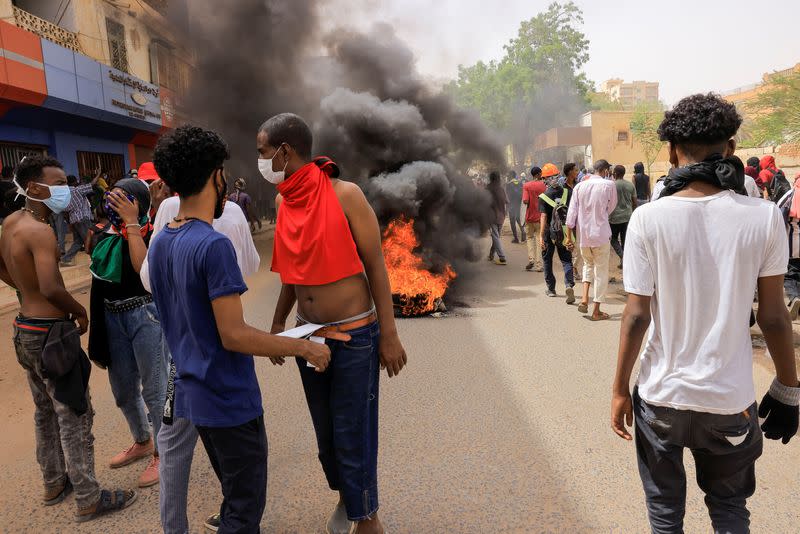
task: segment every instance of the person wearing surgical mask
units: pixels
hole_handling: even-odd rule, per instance
[[[20,297],[20,312],[13,322],[16,357],[26,374],[35,407],[36,458],[41,469],[43,486],[41,497],[44,506],[57,504],[74,491],[77,510],[76,521],[81,522],[125,508],[135,501],[136,493],[132,491],[101,489],[95,476],[92,426],[94,413],[88,387],[88,380],[91,366],[77,338],[88,329],[87,310],[66,290],[59,271],[56,238],[47,221],[52,213],[61,213],[69,204],[70,194],[62,164],[55,159],[36,155],[24,158],[18,166],[13,180],[18,196],[25,199],[24,207],[5,218],[0,244],[0,279],[18,290]]]

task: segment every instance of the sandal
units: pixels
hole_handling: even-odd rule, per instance
[[[76,517],[76,521],[80,523],[92,520],[103,515],[124,509],[128,507],[136,501],[137,497],[137,492],[130,490],[116,490],[112,492],[108,490],[101,490],[99,498],[93,511],[79,511]]]
[[[67,478],[64,485],[58,493],[52,496],[46,494],[43,500],[44,506],[52,506],[58,504],[64,500],[72,491],[73,487],[69,479]]]
[[[577,308],[579,312],[580,313],[584,313],[582,314],[588,313],[588,303],[580,303]]]
[[[591,316],[587,317],[592,321],[595,322],[599,321],[608,320],[610,319],[610,315],[604,312],[600,312],[600,313],[598,317]]]

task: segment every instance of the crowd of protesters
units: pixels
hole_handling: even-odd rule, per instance
[[[138,477],[139,488],[159,485],[161,528],[168,533],[188,533],[189,474],[199,438],[221,486],[222,502],[205,526],[219,532],[258,532],[266,504],[268,446],[254,357],[268,357],[275,366],[295,357],[327,483],[339,498],[324,528],[331,534],[384,532],[378,513],[378,392],[381,367],[393,378],[408,361],[397,331],[377,218],[359,186],[339,179],[339,167],[327,157],[312,158],[311,128],[296,114],[271,116],[255,133],[259,172],[277,191],[277,220],[271,268],[283,282],[269,332],[248,325],[240,298],[261,263],[251,235],[261,223],[242,177],[228,193],[228,145],[215,131],[183,125],[159,140],[153,161],[111,183],[99,168],[85,184],[66,174],[56,159],[32,155],[19,163],[2,194],[18,197],[18,210],[5,212],[0,240],[0,279],[19,291],[20,312],[14,322],[14,349],[28,379],[35,406],[36,455],[43,476],[43,505],[54,506],[74,491],[79,523],[122,510],[137,500],[137,490],[103,488],[94,475],[93,411],[88,383],[92,362],[107,373],[111,391],[131,434],[131,445],[107,461],[113,469],[148,460]],[[500,266],[509,265],[501,234],[508,216],[515,244],[527,244],[527,271],[543,272],[547,297],[557,297],[554,257],[562,264],[565,301],[594,322],[611,318],[601,307],[606,303],[611,261],[620,264],[627,294],[612,402],[612,428],[622,439],[633,439],[627,428],[635,420],[636,454],[653,532],[682,532],[686,479],[681,457],[690,448],[715,530],[746,533],[750,517],[744,502],[755,492],[754,465],[762,450],[762,436],[787,443],[798,430],[800,391],[794,359],[791,319],[800,311],[800,179],[790,184],[771,156],[743,163],[734,155],[741,118],[733,106],[715,95],[694,95],[667,112],[658,133],[668,144],[672,171],[654,186],[639,162],[628,180],[625,167],[598,158],[590,169],[546,163],[522,174],[490,172],[486,186],[491,203],[489,260]],[[758,291],[757,319],[775,363],[776,377],[760,405],[755,404],[750,334],[745,324]],[[89,312],[68,293],[58,270],[83,250],[91,256],[92,281]],[[643,367],[632,393],[628,385],[637,357]],[[287,331],[286,322],[296,304],[298,327]],[[64,251],[66,224],[73,229],[73,246]],[[81,347],[80,336],[89,331],[88,356]],[[579,301],[575,293],[576,280],[583,285]]]

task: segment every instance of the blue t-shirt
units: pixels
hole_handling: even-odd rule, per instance
[[[263,414],[261,395],[254,368],[253,356],[228,351],[223,346],[217,328],[211,302],[218,298],[233,294],[243,294],[247,289],[237,263],[235,251],[229,239],[203,221],[191,221],[177,229],[165,228],[157,235],[148,252],[152,293],[161,318],[161,324],[176,368],[174,416],[189,419],[194,425],[214,427],[229,427],[241,425]]]

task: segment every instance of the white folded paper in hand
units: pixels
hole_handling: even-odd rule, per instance
[[[323,328],[325,326],[311,323],[308,323],[278,334],[278,336],[287,337],[295,339],[306,339],[314,343],[323,344],[325,343],[325,338],[310,335]],[[306,366],[314,368],[315,366],[308,361]]]

